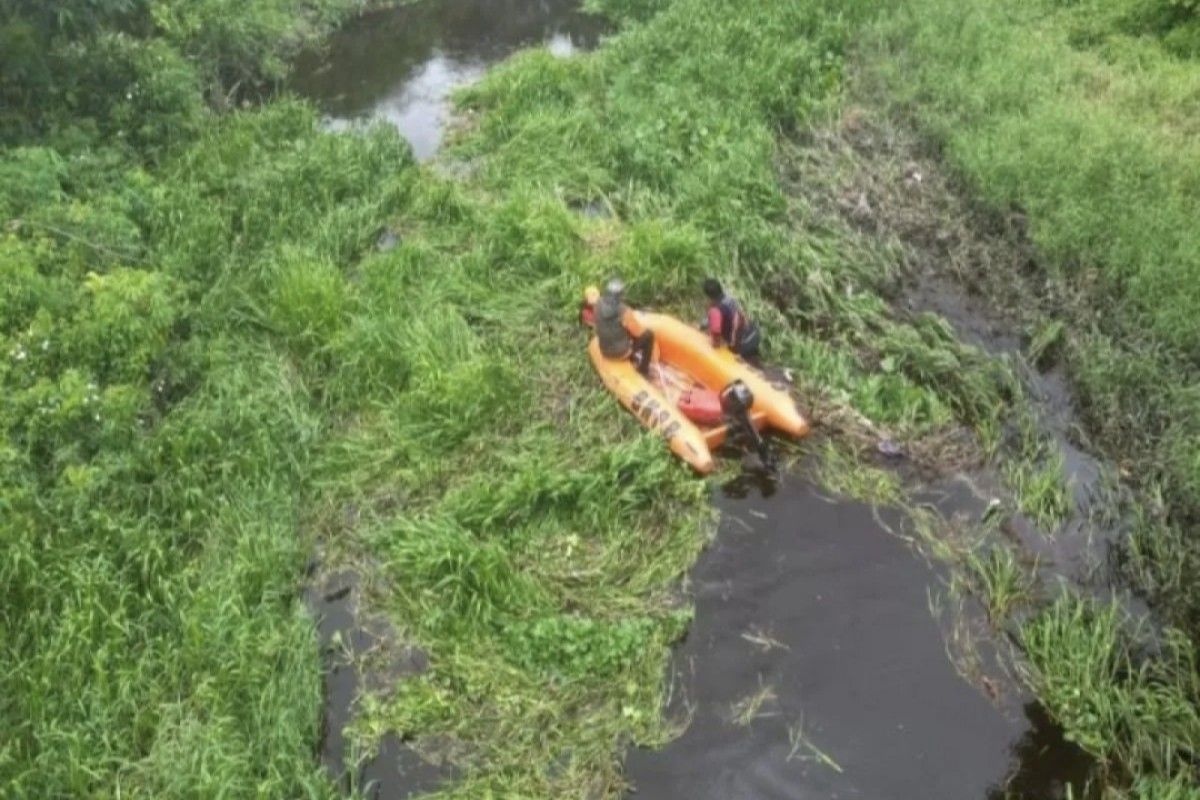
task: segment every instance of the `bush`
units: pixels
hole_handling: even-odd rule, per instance
[[[175,289],[170,278],[162,273],[131,269],[119,269],[103,275],[92,273],[85,281],[87,300],[76,323],[62,332],[67,339],[60,346],[75,363],[88,365],[96,376],[104,382],[144,383],[148,381],[151,367],[163,353],[179,316]]]
[[[197,133],[204,114],[198,79],[193,65],[166,43],[156,39],[142,40],[120,33],[101,33],[95,39],[67,50],[68,78],[60,78],[57,88],[73,124],[79,124],[81,118],[95,120],[99,134],[122,142],[142,155],[156,156],[172,146],[189,140]]]
[[[43,204],[52,203],[63,198],[62,186],[67,174],[66,166],[61,156],[53,149],[40,147],[6,149],[0,156],[0,220],[6,221],[21,215],[30,209]]]
[[[263,0],[250,4],[233,0],[195,0],[188,2],[173,0],[151,0],[149,13],[157,30],[184,55],[207,73],[211,95],[219,104],[242,88],[252,88],[263,82],[278,81],[285,76],[289,59],[304,41],[333,22],[346,3],[341,0]]]

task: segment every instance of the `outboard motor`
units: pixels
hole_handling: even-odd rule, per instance
[[[754,400],[753,394],[742,380],[733,380],[720,394],[721,407],[733,438],[745,439],[756,451],[766,469],[775,469],[775,459],[766,441],[754,426],[750,415]]]
[[[744,418],[748,423],[750,410],[753,406],[754,398],[752,393],[742,380],[733,380],[720,394],[722,409],[727,416]]]

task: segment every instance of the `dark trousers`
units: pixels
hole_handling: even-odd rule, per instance
[[[654,336],[652,330],[646,330],[634,340],[632,347],[631,356],[632,362],[641,374],[647,374],[653,354],[654,342]]]
[[[735,350],[736,354],[747,361],[755,364],[759,361],[761,341],[761,333],[757,326],[751,326],[741,338]]]

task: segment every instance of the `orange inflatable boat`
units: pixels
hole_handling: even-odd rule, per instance
[[[807,434],[809,427],[788,393],[786,384],[772,382],[766,375],[735,356],[728,348],[713,348],[707,334],[669,315],[629,310],[624,319],[625,327],[635,336],[648,329],[655,333],[655,356],[648,379],[637,371],[629,359],[608,359],[601,354],[598,340],[593,336],[588,348],[591,360],[609,391],[648,428],[662,434],[673,452],[704,475],[714,470],[712,450],[722,445],[730,430],[713,405],[715,396],[739,379],[749,389],[753,399],[749,419],[756,429],[770,428],[795,438]]]

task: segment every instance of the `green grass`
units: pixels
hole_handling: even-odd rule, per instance
[[[1185,354],[1199,343],[1187,314],[1200,298],[1192,292],[1200,242],[1193,221],[1198,200],[1196,139],[1186,112],[1200,82],[1194,64],[1168,54],[1155,41],[1133,37],[1111,21],[1147,2],[1128,0],[1118,3],[945,3],[940,0],[917,0],[886,22],[886,42],[901,63],[916,70],[893,83],[902,96],[920,104],[920,116],[945,142],[948,153],[990,203],[1017,203],[1029,214],[1032,234],[1050,264],[1067,276],[1083,277],[1085,268],[1098,270],[1104,299],[1121,299],[1110,322],[1125,334],[1147,332]],[[1093,33],[1085,43],[1079,42],[1084,29]]]
[[[1117,773],[1132,767],[1135,771],[1135,795],[1147,797],[1172,796],[1165,789],[1172,784],[1177,792],[1195,781],[1194,764],[1200,740],[1200,716],[1197,712],[1198,687],[1194,647],[1180,631],[1167,630],[1158,657],[1144,661],[1134,648],[1135,635],[1116,604],[1082,600],[1065,594],[1022,627],[1021,638],[1028,657],[1029,681],[1057,719],[1061,720],[1068,737]]]
[[[1172,525],[1187,528],[1200,510],[1200,405],[1197,401],[1196,277],[1200,268],[1200,154],[1196,126],[1200,67],[1178,47],[1185,32],[1198,30],[1192,9],[1153,0],[1064,3],[949,3],[938,0],[915,0],[882,19],[861,55],[871,82],[917,123],[977,195],[993,209],[1020,209],[1026,216],[1046,287],[1048,322],[1034,335],[1030,350],[1036,361],[1052,343],[1080,389],[1084,415],[1096,439],[1149,496],[1161,491]],[[1190,544],[1178,552],[1195,575],[1200,556]],[[1193,607],[1190,587],[1181,587],[1176,605]]]
[[[878,19],[858,56],[866,84],[934,143],[974,195],[995,211],[1024,213],[1038,258],[1042,319],[1027,349],[1033,362],[1062,361],[1076,382],[1089,431],[1139,491],[1137,523],[1125,544],[1127,573],[1168,622],[1196,636],[1198,551],[1189,532],[1200,508],[1196,469],[1200,452],[1200,407],[1197,403],[1196,275],[1200,268],[1200,168],[1195,109],[1200,73],[1195,59],[1198,24],[1193,4],[1135,0],[1112,2],[948,2],[915,0]],[[1195,669],[1178,655],[1193,646],[1176,636],[1165,656],[1134,667],[1132,640],[1117,635],[1116,611],[1065,598],[1025,629],[1037,690],[1070,734],[1130,782],[1136,797],[1190,796],[1194,774],[1184,766],[1195,740]],[[1068,511],[1059,461],[1023,444],[1030,457],[1008,468],[1024,511],[1051,525]]]
[[[1061,452],[1055,451],[1053,455],[1046,456],[1042,462],[1014,461],[1008,463],[1006,477],[1016,493],[1020,510],[1052,534],[1069,515],[1071,497],[1064,470],[1064,464]]]
[[[0,385],[8,401],[0,410],[0,581],[7,589],[0,615],[0,781],[19,796],[332,797],[335,789],[313,759],[320,717],[320,666],[313,627],[299,596],[317,539],[331,555],[368,571],[369,603],[430,657],[430,671],[363,698],[349,732],[357,752],[368,753],[389,730],[450,760],[464,776],[443,797],[620,797],[622,752],[630,744],[659,745],[678,732],[662,715],[666,656],[691,619],[681,580],[713,532],[707,488],[601,391],[573,317],[581,286],[621,272],[634,301],[697,317],[702,277],[720,275],[770,333],[769,359],[795,369],[805,398],[849,446],[827,448],[824,478],[833,490],[888,503],[903,499],[895,478],[848,455],[888,434],[922,455],[964,425],[999,453],[1000,430],[1021,399],[1007,369],[958,341],[943,319],[901,316],[883,299],[903,269],[896,253],[823,216],[803,185],[804,131],[827,124],[842,102],[848,49],[878,5],[820,0],[754,6],[722,0],[597,1],[624,27],[597,52],[560,59],[540,49],[519,54],[459,96],[475,115],[443,157],[472,163],[463,180],[415,165],[395,132],[321,133],[312,110],[282,98],[249,110],[215,115],[203,101],[205,90],[276,71],[280,51],[258,52],[264,30],[290,30],[284,1],[256,6],[262,17],[212,21],[223,4],[167,8],[154,36],[79,38],[79,51],[113,68],[102,75],[113,98],[156,63],[154,91],[131,105],[82,109],[64,93],[8,127],[0,165]],[[1034,684],[1079,739],[1103,758],[1151,763],[1141,780],[1169,786],[1192,745],[1185,648],[1128,678],[1129,658],[1088,615],[1062,603],[1025,628]],[[1007,549],[979,559],[979,579],[998,616],[1024,602],[1026,589]],[[1061,514],[1061,464],[1029,458],[1041,471],[1015,473],[1029,511],[1048,522]],[[1065,687],[1083,678],[1112,709],[1114,686],[1137,688],[1135,714],[1076,712]],[[1128,733],[1160,713],[1175,750],[1155,758]],[[1039,240],[1053,259],[1071,250],[1108,268],[1090,247],[1088,207],[1070,241]],[[1192,451],[1178,444],[1157,474],[1173,492]],[[1122,349],[1077,371],[1098,383],[1126,360]],[[1178,584],[1146,539],[1142,572]],[[1153,298],[1157,262],[1145,261],[1133,298]],[[1071,353],[1081,338],[1070,332],[1041,339]],[[401,244],[385,253],[373,246],[384,229],[397,231]],[[599,200],[613,217],[590,220],[577,209]],[[1139,115],[1161,121],[1169,96]],[[1007,37],[964,64],[1021,42]],[[766,693],[739,709],[749,722]]]
[[[984,603],[994,626],[1003,627],[1016,609],[1031,602],[1033,598],[1034,578],[1026,566],[1022,564],[1011,548],[995,544],[981,552],[977,549],[970,551],[966,558],[969,572],[974,578],[977,593]]]
[[[377,565],[373,583],[390,589],[375,601],[402,634],[430,652],[431,672],[389,697],[367,699],[352,731],[364,751],[386,730],[452,739],[466,776],[450,795],[564,796],[587,786],[608,797],[619,793],[622,742],[661,743],[673,730],[660,718],[665,657],[689,619],[677,587],[710,533],[704,487],[597,388],[573,319],[580,285],[621,270],[636,297],[698,313],[698,280],[713,271],[746,291],[770,277],[804,283],[796,259],[843,288],[861,278],[814,256],[837,251],[837,236],[795,239],[771,164],[777,129],[799,124],[835,90],[848,24],[819,2],[732,18],[725,3],[694,0],[673,5],[594,55],[558,61],[542,51],[520,56],[463,96],[483,117],[455,154],[482,160],[478,182],[460,184],[415,168],[394,132],[342,137],[317,132],[313,113],[289,103],[197,121],[190,138],[158,151],[147,168],[86,144],[64,156],[50,146],[7,150],[3,159],[8,230],[0,246],[5,271],[3,347],[5,508],[3,721],[9,734],[0,755],[0,778],[17,793],[41,796],[324,796],[333,790],[312,757],[320,716],[318,659],[312,626],[297,598],[314,538],[328,538],[332,552]],[[868,363],[782,326],[778,357],[834,364],[846,389],[867,398]],[[915,376],[893,379],[913,408],[892,408],[895,419],[919,432],[950,418],[921,412],[938,393]],[[587,221],[572,204],[603,195],[618,213],[614,221]],[[887,314],[866,286],[856,301],[867,324]],[[388,254],[371,249],[383,227],[399,229],[404,242]],[[743,292],[756,313],[772,313],[761,293]],[[916,336],[904,351],[920,357],[927,345]],[[48,691],[65,677],[80,693]],[[831,304],[810,312],[830,320],[840,313]]]
[[[828,440],[822,445],[817,478],[823,487],[834,494],[853,498],[876,506],[897,505],[904,501],[904,493],[897,474],[864,462],[862,454],[849,452]]]
[[[324,424],[301,366],[252,323],[253,287],[273,246],[230,234],[276,193],[271,179],[300,171],[270,151],[243,160],[243,190],[215,203],[189,174],[196,167],[214,181],[213,150],[288,130],[315,143],[309,113],[281,105],[269,113],[225,122],[156,181],[134,171],[85,198],[30,210],[67,228],[81,219],[95,226],[89,236],[120,236],[160,268],[122,265],[120,255],[97,259],[95,248],[78,251],[76,241],[39,233],[6,236],[0,260],[22,278],[9,286],[5,318],[5,501],[3,578],[8,591],[4,614],[6,744],[0,762],[4,783],[20,796],[87,796],[119,787],[128,796],[206,797],[225,792],[320,796],[330,787],[310,758],[319,722],[319,672],[312,623],[295,599],[311,543],[301,533],[300,499]],[[295,246],[319,253],[321,232],[336,204],[330,198],[278,208],[271,222]],[[327,160],[405,163],[404,149],[387,137],[353,143],[303,163],[308,171]],[[341,210],[379,202],[389,182],[364,181],[373,171],[364,169],[345,186],[358,199]],[[121,195],[137,186],[156,201],[140,207]],[[62,681],[78,688],[68,694],[50,689]],[[308,329],[294,335],[298,346],[308,346]]]

